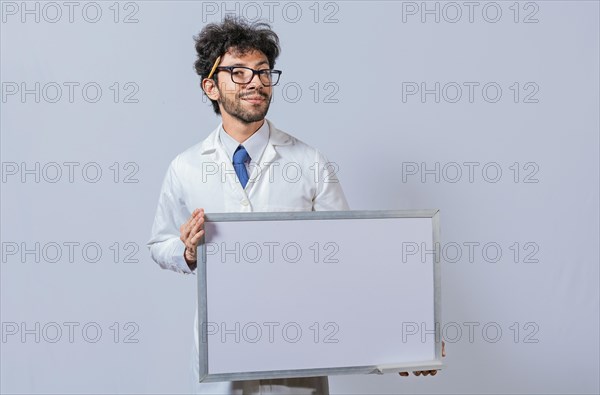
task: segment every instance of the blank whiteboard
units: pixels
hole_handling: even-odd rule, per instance
[[[271,378],[323,376],[337,374],[381,373],[415,370],[441,369],[442,365],[439,323],[441,318],[439,251],[439,227],[438,210],[409,210],[405,211],[352,211],[206,214],[205,239],[200,248],[200,260],[197,270],[199,285],[200,382]]]

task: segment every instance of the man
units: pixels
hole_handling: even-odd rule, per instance
[[[202,89],[212,103],[214,111],[222,116],[222,123],[203,141],[177,156],[171,163],[163,183],[149,247],[153,258],[161,267],[183,273],[190,273],[196,268],[198,245],[203,235],[204,211],[213,213],[228,212],[346,210],[348,205],[341,187],[333,171],[335,169],[320,152],[277,128],[265,118],[269,108],[273,87],[278,82],[281,72],[273,69],[280,50],[278,37],[266,23],[250,23],[228,16],[221,24],[208,24],[195,39],[198,58],[194,67],[202,79]],[[215,394],[254,394],[263,393],[328,394],[327,377],[259,380],[196,384],[195,392]],[[196,331],[196,342],[194,366],[194,381],[198,383],[198,336]],[[299,176],[290,177],[286,172],[291,167]]]
[[[214,111],[222,117],[222,123],[203,141],[177,156],[171,163],[163,184],[150,240],[148,244],[153,258],[162,268],[190,274],[197,267],[197,247],[203,235],[204,212],[315,211],[349,209],[344,194],[334,172],[334,168],[320,152],[277,128],[265,118],[269,108],[273,86],[277,84],[281,72],[273,69],[280,51],[278,37],[266,23],[249,24],[239,19],[228,17],[220,24],[208,24],[195,39],[198,58],[194,67],[202,79],[202,89],[212,103]],[[194,361],[194,392],[210,394],[270,394],[328,394],[327,377],[241,381],[237,382],[199,383],[199,362],[198,326],[196,315]],[[285,172],[291,165],[301,176],[290,178]],[[417,375],[435,375],[436,371],[413,372]]]

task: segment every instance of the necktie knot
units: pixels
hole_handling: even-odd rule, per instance
[[[245,188],[249,178],[248,173],[246,167],[246,163],[248,163],[251,159],[245,148],[240,144],[234,153],[233,158],[233,165],[237,176],[243,188]]]
[[[250,159],[249,155],[246,150],[242,145],[239,145],[236,150],[233,156],[233,164],[236,165],[244,164],[250,161]]]

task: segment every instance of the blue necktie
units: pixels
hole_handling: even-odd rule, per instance
[[[244,189],[249,179],[249,178],[245,163],[250,162],[250,157],[245,149],[241,144],[236,150],[233,156],[233,165],[237,176]]]

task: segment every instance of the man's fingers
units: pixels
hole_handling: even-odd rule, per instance
[[[189,232],[188,228],[186,224],[185,224],[180,227],[180,238],[183,243],[187,245],[188,235],[189,237]]]
[[[192,227],[188,236],[189,239],[194,239],[192,243],[197,246],[201,237],[204,233],[203,226],[204,222],[204,218],[201,218],[196,220],[196,221]]]
[[[200,230],[190,239],[190,244],[191,244],[195,247],[197,247],[201,239],[204,234],[204,230]]]
[[[442,357],[445,357],[446,356],[445,347],[445,341],[442,340]]]
[[[204,213],[203,209],[195,209],[190,216],[183,226],[185,226],[189,227],[195,223],[195,222],[201,218],[203,218]]]
[[[201,238],[204,234],[203,226],[204,222],[204,209],[200,208],[196,208],[191,214],[184,224],[180,225],[180,238],[185,246],[185,259],[191,261],[196,259],[197,253],[197,247]]]
[[[200,230],[193,234],[190,234],[185,243],[186,247],[193,249],[196,249],[201,239],[204,234],[204,230],[200,228]]]
[[[423,371],[413,371],[412,373],[416,376],[430,376],[428,375],[434,376],[437,374],[437,370],[425,370]],[[409,376],[409,372],[399,372],[399,375],[405,377]]]
[[[192,235],[198,232],[198,230],[202,229],[204,224],[204,218],[202,217],[197,217],[194,221],[191,231]]]
[[[195,214],[190,217],[183,226],[184,228],[182,231],[182,236],[187,239],[197,232],[199,228],[203,225],[204,221],[203,216],[199,214]]]

